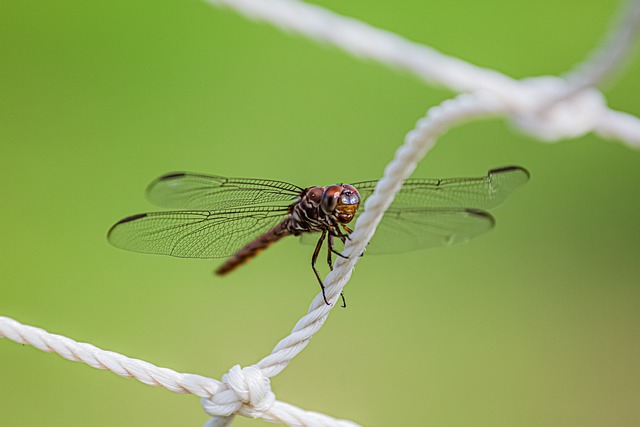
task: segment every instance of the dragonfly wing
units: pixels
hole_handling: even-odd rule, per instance
[[[108,232],[108,242],[117,247],[137,252],[168,255],[187,258],[214,258],[231,256],[247,244],[283,220],[287,213],[287,208],[262,207],[215,211],[182,211],[146,213],[125,218],[114,225]]]
[[[408,208],[398,209],[390,208],[385,214],[366,250],[366,254],[395,254],[435,247],[447,246],[467,241],[490,230],[495,224],[493,217],[487,212],[475,209],[453,208]],[[320,237],[320,233],[303,233],[300,242],[307,245],[315,245]],[[338,252],[342,251],[343,245],[340,239],[334,238],[335,248]]]
[[[446,246],[465,242],[490,230],[495,224],[493,217],[487,212],[474,209],[452,208],[432,208],[394,209],[390,208],[385,214],[366,250],[366,254],[395,254],[435,247]]]
[[[498,206],[513,192],[528,181],[530,175],[526,169],[515,166],[490,170],[486,176],[474,178],[428,179],[417,178],[405,180],[401,190],[396,196],[390,207],[396,209],[402,208],[447,207],[489,209]],[[359,192],[363,201],[373,193],[377,181],[366,181],[352,184]],[[361,202],[361,209],[365,205]]]
[[[272,206],[287,206],[293,203],[303,190],[299,187],[282,181],[256,179],[234,178],[200,174],[179,172],[164,175],[153,181],[147,188],[147,197],[152,203],[163,207],[185,209],[201,209],[214,210],[235,208],[247,206],[267,205]]]

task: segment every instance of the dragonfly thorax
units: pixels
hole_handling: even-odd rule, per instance
[[[350,185],[334,185],[325,187],[310,187],[305,190],[299,201],[292,206],[287,228],[292,232],[321,231],[333,228],[340,224],[346,224],[352,221],[359,206],[360,196],[356,189]]]

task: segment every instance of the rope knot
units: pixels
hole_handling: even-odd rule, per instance
[[[213,417],[219,416],[226,417],[237,414],[247,417],[260,418],[271,408],[275,401],[275,396],[270,387],[270,379],[264,376],[261,369],[255,365],[243,368],[236,364],[222,378],[222,383],[228,388],[208,398],[203,398],[202,402],[205,412]]]
[[[513,122],[517,127],[543,141],[552,142],[563,139],[579,137],[595,129],[600,118],[606,113],[607,109],[604,97],[600,91],[594,88],[587,88],[562,98],[562,93],[567,93],[568,85],[567,81],[561,78],[548,76],[543,76],[522,80],[522,102],[513,118]]]

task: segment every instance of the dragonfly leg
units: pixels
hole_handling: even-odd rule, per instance
[[[319,239],[313,254],[311,263],[313,271],[321,287],[324,300],[327,305],[330,305],[326,297],[325,291],[325,287],[321,278],[315,266],[317,259],[323,243],[325,239],[327,232],[323,231]]]
[[[333,238],[334,238],[333,234],[329,233],[328,236],[328,242],[327,261],[331,270],[333,270],[332,259],[332,251],[341,256],[343,255],[333,250]],[[346,301],[343,292],[341,292],[340,297],[341,295],[342,303],[342,308],[346,308]]]
[[[341,292],[342,305],[341,308],[346,308],[346,300],[344,296],[344,294],[345,293]]]
[[[342,225],[342,226],[348,234],[346,235],[339,235],[344,244],[345,242],[346,244],[345,239],[351,240],[349,234],[353,233],[353,230],[351,229],[347,226],[343,224]],[[361,258],[364,254],[364,252],[363,251],[360,255]]]
[[[330,233],[328,238],[327,253],[327,262],[331,271],[333,271],[332,252],[333,241],[333,237]]]
[[[343,243],[346,243],[346,240],[350,240],[350,236],[349,238],[348,234],[343,234],[339,227],[337,226],[335,227],[336,235],[336,236],[340,238]],[[347,228],[348,232],[351,232],[351,230]]]
[[[342,258],[348,259],[348,256],[346,256],[336,250],[335,251],[333,237],[337,237],[341,239],[344,244],[345,242],[345,236],[341,234],[337,233],[336,233],[332,230],[330,231],[329,232],[329,239],[328,241],[329,245],[329,250],[335,254]]]

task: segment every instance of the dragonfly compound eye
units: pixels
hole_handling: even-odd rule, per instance
[[[360,200],[359,199],[358,195],[352,193],[348,193],[348,194],[343,193],[340,200],[342,205],[343,204],[348,205],[353,205],[358,204]]]
[[[360,202],[360,196],[358,191],[351,185],[346,184],[342,186],[343,190],[341,194],[340,203],[346,205],[358,205]]]
[[[360,196],[357,190],[352,185],[343,185],[338,204],[335,210],[339,221],[344,224],[350,222],[354,217],[360,202]]]
[[[340,197],[343,190],[342,186],[336,185],[332,185],[325,188],[322,198],[321,207],[324,213],[329,214],[333,214],[335,210],[338,205],[338,201]]]

